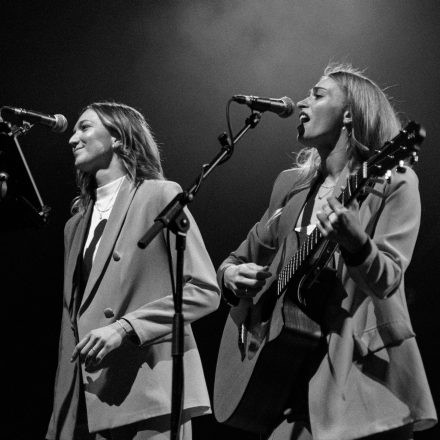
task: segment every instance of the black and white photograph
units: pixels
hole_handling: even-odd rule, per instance
[[[4,420],[2,438],[21,440],[438,440],[440,400],[440,280],[440,194],[440,44],[440,2],[435,0],[4,0],[0,8],[0,289],[3,305]]]

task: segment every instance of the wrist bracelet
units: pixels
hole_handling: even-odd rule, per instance
[[[121,324],[120,320],[116,320],[115,322],[122,328],[125,333],[126,334],[128,335],[129,333],[122,323]]]

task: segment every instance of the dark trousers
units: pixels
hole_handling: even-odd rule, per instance
[[[291,423],[283,421],[266,440],[313,440],[309,429],[305,427],[305,425],[299,422]],[[411,440],[413,436],[412,424],[394,429],[357,439],[358,440]]]

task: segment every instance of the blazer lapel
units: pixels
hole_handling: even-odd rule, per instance
[[[136,192],[136,186],[131,183],[126,177],[117,196],[109,218],[102,235],[84,292],[79,312],[79,316],[83,311],[88,301],[89,297],[95,290],[95,286],[103,273],[106,265],[112,253],[117,239],[124,222],[129,207]]]
[[[72,302],[75,285],[74,275],[77,268],[79,254],[83,248],[87,234],[88,226],[93,209],[93,203],[90,203],[84,215],[80,217],[74,230],[71,237],[67,237],[71,242],[70,250],[65,267],[65,287],[66,303],[71,311]],[[75,281],[79,283],[79,280]]]
[[[286,236],[293,231],[297,223],[299,216],[302,211],[304,205],[311,188],[311,185],[300,188],[296,191],[291,197],[288,203],[285,205],[284,210],[280,219],[279,228],[279,237],[278,241],[280,244]]]

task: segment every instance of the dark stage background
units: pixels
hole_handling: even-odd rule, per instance
[[[0,284],[2,303],[3,380],[2,399],[9,409],[0,429],[3,438],[43,439],[51,410],[53,382],[56,364],[62,289],[63,226],[69,215],[69,203],[76,193],[71,152],[67,142],[81,107],[93,101],[105,99],[121,101],[143,110],[161,145],[166,175],[186,188],[193,182],[203,163],[210,161],[220,147],[215,137],[225,129],[225,104],[231,96],[238,93],[277,97],[287,95],[297,101],[305,96],[329,61],[350,61],[388,89],[403,116],[422,122],[428,133],[417,168],[423,206],[422,223],[417,247],[406,279],[413,322],[435,400],[439,405],[438,312],[440,303],[437,277],[439,268],[439,237],[437,220],[440,209],[438,190],[440,119],[439,71],[440,67],[439,33],[440,1],[430,0],[228,1],[128,1],[14,1],[1,3],[0,44],[0,104],[66,115],[71,127],[62,136],[36,126],[20,141],[45,202],[52,207],[51,222],[46,228],[3,228],[0,232]],[[283,120],[272,114],[264,114],[261,124],[238,145],[233,158],[211,175],[191,207],[216,267],[239,242],[265,209],[275,176],[293,163],[293,153],[299,149],[296,140],[297,117]],[[227,309],[223,305],[219,311],[194,325],[209,385],[212,389],[216,354]],[[250,439],[254,437],[219,425],[210,415],[194,421],[195,439]],[[234,104],[231,113],[235,130],[241,127],[249,110]],[[440,439],[438,427],[415,435],[416,440]]]

